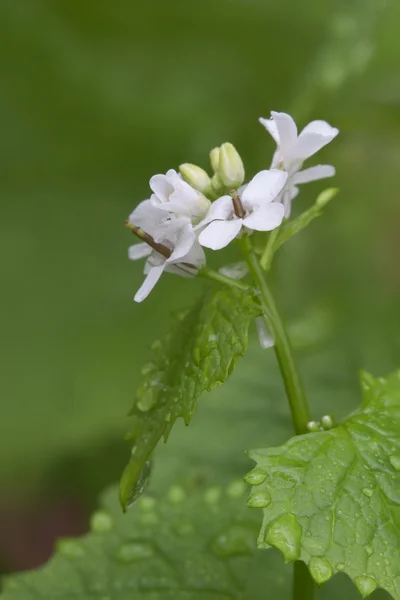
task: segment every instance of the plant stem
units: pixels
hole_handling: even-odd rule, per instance
[[[267,316],[275,339],[275,351],[282,376],[291,411],[294,426],[296,434],[307,433],[307,423],[311,420],[310,412],[299,372],[288,335],[287,334],[272,295],[265,279],[264,274],[257,258],[252,248],[251,242],[248,236],[244,236],[241,241],[244,254],[247,261],[254,281],[260,293],[262,305]]]
[[[273,298],[268,286],[261,266],[252,248],[251,242],[248,236],[244,236],[241,241],[242,249],[249,266],[254,282],[260,293],[263,307],[270,327],[275,339],[275,351],[283,380],[290,407],[294,427],[296,434],[302,434],[307,432],[307,424],[311,418],[308,404],[289,338],[287,334]],[[292,600],[312,600],[314,595],[314,584],[307,567],[303,562],[298,561],[294,563],[292,595]]]
[[[305,563],[300,561],[296,561],[293,566],[293,572],[292,595],[293,600],[312,600],[314,595],[315,587],[312,579],[307,567]]]
[[[237,280],[222,274],[206,267],[199,270],[198,275],[205,278],[222,283],[231,287],[235,287],[244,291],[250,288],[250,286]]]
[[[270,266],[271,266],[272,260],[274,253],[273,248],[280,231],[280,227],[278,227],[271,231],[269,235],[265,249],[260,260],[260,265],[263,270],[269,270]]]

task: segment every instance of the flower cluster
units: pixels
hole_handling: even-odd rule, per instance
[[[245,172],[242,159],[232,144],[226,143],[210,152],[210,161],[214,173],[211,178],[206,171],[195,165],[189,164],[180,165],[179,173],[171,169],[164,175],[155,175],[150,179],[151,197],[139,204],[131,214],[126,224],[142,242],[129,248],[129,258],[133,260],[146,258],[144,271],[146,279],[135,296],[135,301],[140,302],[146,298],[164,271],[186,276],[194,276],[206,265],[206,259],[203,247],[219,251],[244,232],[271,231],[279,227],[284,219],[290,216],[292,201],[299,192],[298,185],[308,182],[333,176],[336,170],[331,165],[319,165],[302,170],[303,162],[335,138],[339,131],[324,121],[312,121],[298,134],[295,122],[288,114],[272,112],[270,119],[260,119],[261,123],[273,137],[277,145],[270,168],[259,172],[244,186]]]

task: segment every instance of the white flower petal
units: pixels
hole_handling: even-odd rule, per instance
[[[300,190],[297,186],[293,185],[291,185],[291,186],[284,190],[281,200],[284,207],[285,212],[284,216],[287,220],[290,217],[291,211],[292,200],[298,195]]]
[[[296,185],[331,177],[335,175],[335,168],[330,165],[318,165],[303,170],[295,174],[291,179],[291,183]]]
[[[219,198],[212,203],[205,217],[196,227],[196,230],[215,220],[225,220],[229,218],[233,215],[234,211],[232,199],[230,195],[226,195]]]
[[[218,270],[222,274],[232,278],[238,280],[242,279],[249,271],[248,264],[244,261],[239,261],[241,262],[234,263],[223,267]]]
[[[195,266],[198,269],[202,267],[206,264],[206,257],[203,249],[198,240],[195,240],[194,244],[188,253],[185,257],[185,262]]]
[[[297,127],[294,121],[291,116],[285,113],[279,112],[271,111],[271,115],[276,125],[279,137],[279,146],[282,154],[285,158],[287,153],[289,153],[295,144],[297,139]]]
[[[271,135],[276,143],[279,144],[280,138],[279,140],[279,135],[276,123],[275,123],[274,119],[259,118],[259,121]]]
[[[191,226],[187,226],[182,230],[177,239],[174,245],[174,249],[171,255],[167,260],[167,263],[172,263],[177,261],[182,262],[182,260],[188,253],[196,240],[196,235]]]
[[[153,234],[156,229],[165,217],[165,213],[156,206],[154,205],[152,200],[145,200],[136,207],[129,217],[128,222],[143,229],[146,233]]]
[[[317,134],[329,139],[330,142],[333,139],[338,135],[339,131],[337,128],[331,126],[330,124],[323,120],[314,120],[304,127],[299,136],[300,138],[304,134],[312,133]]]
[[[165,263],[161,265],[155,266],[150,268],[146,278],[140,288],[137,292],[134,298],[135,302],[142,302],[149,294],[154,287],[161,276],[165,267]]]
[[[243,220],[243,223],[247,228],[259,231],[271,231],[280,225],[284,217],[284,208],[282,204],[277,202],[273,202],[262,206],[256,210]]]
[[[211,223],[200,233],[199,238],[200,244],[213,250],[218,250],[226,246],[237,236],[241,229],[242,225],[242,219],[231,219],[233,220],[221,221],[216,220]]]
[[[257,317],[255,321],[260,345],[262,349],[268,349],[274,346],[275,342],[274,338],[267,325],[266,321],[264,317]]]
[[[152,249],[148,244],[144,243],[139,243],[129,247],[128,252],[128,258],[131,260],[137,260],[142,258],[147,257],[151,254],[152,250]]]
[[[287,180],[287,173],[276,169],[260,171],[250,182],[247,186],[242,195],[242,201],[252,206],[258,206],[272,202],[281,191]]]
[[[170,194],[172,193],[174,188],[169,181],[167,176],[162,174],[158,174],[151,177],[149,184],[151,189],[157,197],[160,202],[167,202]]]
[[[204,207],[205,206],[202,200],[202,196],[188,184],[182,180],[179,185],[175,189],[175,190],[170,196],[168,206],[169,204],[171,212],[176,212],[182,214],[199,217],[203,216],[205,212]]]
[[[295,148],[293,149],[292,158],[294,160],[303,161],[312,156],[322,148],[333,140],[338,135],[339,130],[330,126],[326,121],[313,121],[306,126],[299,135]]]

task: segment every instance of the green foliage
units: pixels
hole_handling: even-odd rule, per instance
[[[338,572],[345,572],[350,576],[363,596],[368,596],[378,587],[385,589],[397,600],[400,596],[400,371],[387,378],[374,379],[371,375],[363,373],[361,379],[363,394],[363,405],[337,427],[329,431],[298,436],[277,448],[250,451],[250,455],[257,463],[257,468],[246,477],[253,487],[249,501],[250,505],[264,508],[264,518],[258,544],[262,548],[274,546],[280,549],[286,562],[302,560],[308,565],[312,576],[317,584],[322,584]]]
[[[196,408],[200,394],[204,391],[211,391],[226,381],[234,369],[237,359],[244,354],[247,348],[249,325],[254,316],[261,314],[259,305],[250,292],[225,288],[207,292],[191,310],[181,313],[172,331],[166,337],[163,343],[157,341],[153,346],[155,357],[143,369],[144,381],[138,390],[132,411],[133,423],[129,437],[134,440],[131,457],[122,477],[121,484],[121,503],[124,509],[127,504],[138,492],[136,485],[143,469],[161,436],[166,440],[177,418],[181,417],[188,424]]]
[[[65,539],[59,541],[56,553],[50,562],[38,571],[11,577],[6,580],[2,600],[72,599],[87,600],[94,598],[122,600],[134,599],[159,600],[259,600],[276,597],[286,591],[287,583],[278,564],[279,556],[274,553],[265,559],[258,551],[255,543],[258,526],[257,514],[245,507],[246,485],[241,481],[234,481],[228,486],[206,486],[193,480],[183,486],[174,485],[161,497],[144,495],[125,516],[121,513],[114,490],[108,494],[102,508],[93,515],[91,521],[91,533],[80,539]]]
[[[311,208],[302,213],[297,217],[286,222],[280,230],[273,244],[272,253],[273,254],[287,241],[306,227],[317,217],[321,216],[326,205],[335,197],[339,190],[336,188],[328,188],[319,194],[315,203]]]

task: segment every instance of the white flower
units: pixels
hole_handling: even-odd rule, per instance
[[[165,175],[157,174],[150,179],[150,186],[153,192],[151,199],[152,204],[157,208],[174,214],[178,216],[185,216],[190,218],[193,222],[197,222],[202,219],[207,212],[211,202],[203,195],[182,179],[182,178],[175,170],[171,169]]]
[[[287,178],[287,172],[276,170],[265,170],[258,173],[245,188],[240,198],[244,213],[242,217],[236,216],[232,197],[228,195],[221,197],[212,204],[204,220],[195,229],[204,227],[199,236],[200,245],[216,250],[225,247],[238,235],[243,227],[250,230],[267,231],[273,230],[280,225],[284,217],[283,205],[274,201],[282,190]]]
[[[329,177],[335,175],[335,168],[330,165],[318,165],[307,169],[301,170],[304,161],[312,156],[336,137],[340,133],[338,129],[330,126],[326,121],[318,120],[310,122],[298,135],[296,124],[289,114],[272,111],[270,119],[260,118],[261,123],[276,141],[277,147],[270,168],[280,168],[286,171],[289,175],[287,183],[279,200],[285,205],[285,217],[290,216],[291,202],[297,195],[299,191],[297,185]]]
[[[156,229],[156,235],[152,241],[154,247],[144,243],[137,244],[129,248],[128,255],[131,260],[135,260],[147,257],[144,272],[147,277],[133,299],[137,302],[141,302],[147,297],[165,270],[183,276],[195,276],[198,269],[205,265],[205,257],[204,252],[197,240],[196,236],[189,218],[185,217],[177,218],[173,217],[158,225]]]
[[[129,217],[128,222],[132,225],[139,227],[145,232],[153,237],[157,234],[157,230],[163,222],[169,220],[170,217],[168,213],[158,208],[148,199],[141,202],[134,210]]]

